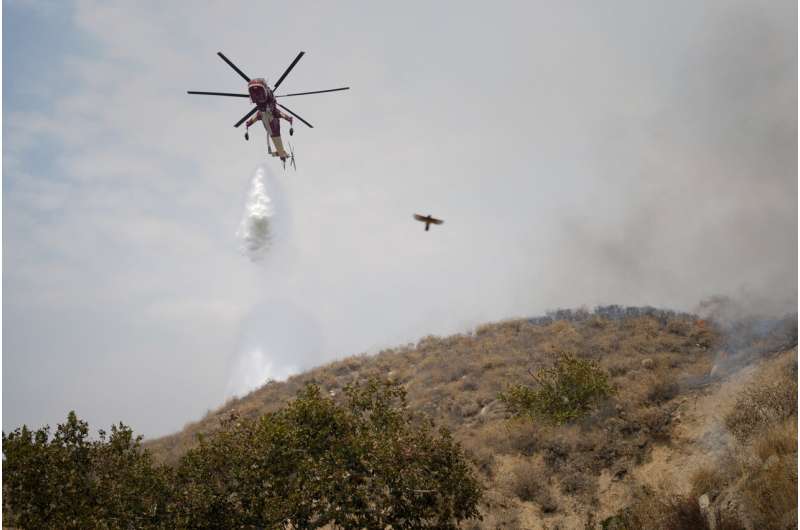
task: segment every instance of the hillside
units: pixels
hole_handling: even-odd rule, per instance
[[[347,384],[373,376],[395,380],[406,389],[410,409],[451,430],[468,452],[487,490],[482,509],[484,520],[474,528],[582,528],[606,521],[605,528],[626,528],[650,514],[676,508],[668,503],[689,502],[690,511],[698,509],[697,497],[707,493],[701,504],[705,513],[729,514],[747,528],[780,528],[796,519],[796,493],[790,499],[774,495],[771,485],[796,492],[796,354],[797,331],[796,316],[780,320],[744,320],[720,322],[663,310],[609,306],[592,311],[559,311],[542,318],[508,321],[481,326],[472,333],[443,338],[427,337],[414,344],[341,360],[279,382],[270,382],[246,396],[231,401],[180,432],[145,444],[160,461],[173,462],[196,442],[197,435],[213,433],[230,417],[256,417],[285,405],[308,383],[315,383],[332,396],[338,396]],[[579,422],[559,426],[528,420],[510,420],[497,395],[511,384],[533,384],[530,372],[552,364],[557,354],[566,352],[596,362],[609,376],[616,393],[601,408]],[[748,416],[749,403],[761,407]]]

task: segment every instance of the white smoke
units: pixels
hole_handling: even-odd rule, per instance
[[[273,233],[272,218],[275,212],[274,204],[267,193],[266,179],[267,169],[262,165],[258,167],[251,180],[250,189],[247,196],[244,213],[236,234],[240,241],[240,249],[251,261],[256,262],[262,261],[272,245]]]

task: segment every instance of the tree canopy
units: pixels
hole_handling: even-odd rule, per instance
[[[59,426],[51,439],[48,427],[33,432],[23,427],[3,436],[4,469],[3,484],[8,523],[28,528],[315,528],[329,524],[336,528],[457,528],[459,521],[479,517],[477,506],[483,492],[460,447],[445,430],[436,430],[430,423],[412,416],[406,408],[404,391],[398,385],[372,380],[362,384],[349,386],[339,400],[322,393],[318,386],[308,385],[286,407],[253,420],[231,416],[218,432],[203,439],[173,467],[156,465],[129,428],[121,424],[90,442],[88,425],[71,412],[66,423]]]

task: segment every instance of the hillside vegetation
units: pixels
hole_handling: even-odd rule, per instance
[[[378,377],[397,382],[406,390],[409,409],[450,430],[466,450],[487,491],[481,506],[483,521],[474,528],[582,528],[604,524],[609,528],[693,528],[700,513],[699,496],[710,492],[702,517],[719,509],[724,523],[726,515],[748,528],[784,528],[785,521],[796,521],[796,450],[776,449],[779,465],[765,446],[788,447],[787,436],[796,440],[796,316],[775,320],[743,319],[724,323],[701,319],[694,315],[654,309],[610,306],[593,310],[561,310],[544,317],[487,324],[470,333],[441,338],[429,336],[418,342],[368,355],[350,357],[279,382],[271,382],[243,397],[232,401],[176,434],[147,444],[157,458],[171,463],[196,443],[197,434],[216,432],[230,414],[253,418],[284,406],[306,383],[314,383],[335,399],[352,382]],[[539,414],[517,416],[501,397],[516,388],[541,389],[533,375],[554,367],[562,355],[590,362],[607,375],[612,392],[581,417],[555,422]],[[657,521],[670,520],[664,512],[689,511],[689,518],[669,527],[642,515],[658,513]],[[683,430],[691,421],[700,426],[699,440]],[[669,463],[675,454],[690,451],[696,458]],[[706,399],[709,409],[699,414],[691,408]],[[769,385],[757,382],[765,370],[772,373]],[[770,460],[771,470],[755,470],[760,460]],[[770,484],[789,493],[775,497]],[[767,525],[763,517],[787,520]],[[718,403],[718,392],[725,392],[727,401]],[[763,403],[754,409],[743,403]],[[654,472],[641,474],[650,465]]]
[[[650,308],[608,306],[589,311],[557,311],[545,317],[488,324],[468,333],[443,338],[431,337],[372,355],[353,356],[278,382],[272,381],[246,396],[232,400],[176,434],[145,443],[143,454],[121,426],[112,435],[123,440],[130,461],[145,460],[128,481],[155,469],[171,500],[165,515],[192,527],[227,512],[237,519],[216,523],[259,526],[274,509],[274,521],[312,528],[327,520],[326,528],[419,527],[587,529],[784,529],[797,527],[797,318],[717,320]],[[380,418],[395,418],[389,431]],[[252,472],[267,460],[274,464]]]
[[[125,425],[113,426],[109,438],[102,431],[98,440],[88,439],[88,425],[71,412],[66,423],[58,425],[52,437],[46,427],[33,432],[24,427],[3,435],[4,470],[3,479],[4,524],[25,528],[47,529],[130,528],[172,529],[285,528],[405,528],[455,530],[461,521],[475,519],[482,490],[467,459],[448,433],[414,421],[404,404],[404,392],[400,386],[373,380],[345,388],[346,398],[338,403],[322,394],[317,386],[307,385],[288,406],[253,420],[232,415],[215,435],[202,438],[172,466],[154,464]]]

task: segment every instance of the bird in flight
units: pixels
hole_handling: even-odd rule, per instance
[[[445,221],[432,217],[431,215],[423,216],[418,214],[414,214],[414,219],[421,222],[425,223],[425,231],[428,231],[431,224],[441,225]]]

